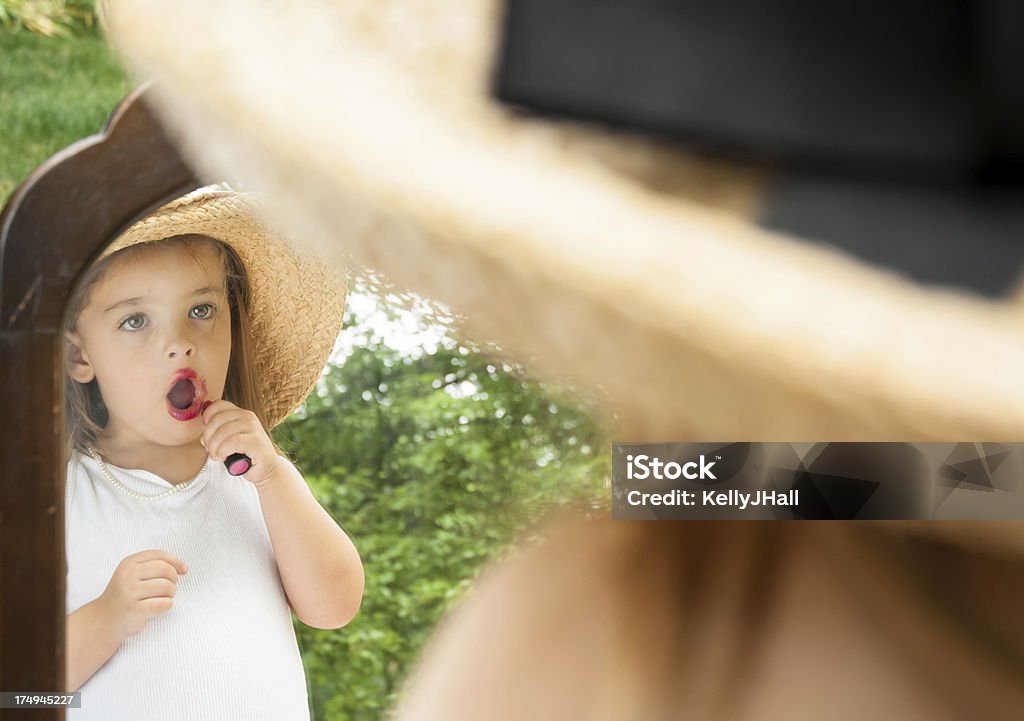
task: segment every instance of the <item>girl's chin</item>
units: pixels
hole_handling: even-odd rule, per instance
[[[154,434],[153,438],[159,438],[161,443],[165,445],[182,446],[200,445],[203,428],[201,416],[186,422],[178,421],[170,418],[159,424],[160,429]]]
[[[165,409],[154,410],[141,416],[136,412],[128,416],[112,416],[106,430],[108,442],[113,442],[115,446],[130,445],[140,442],[148,442],[163,446],[183,446],[200,445],[203,429],[201,408],[196,408],[194,413],[174,410],[184,415],[187,420],[180,420]],[[123,440],[119,443],[112,440],[116,438]]]

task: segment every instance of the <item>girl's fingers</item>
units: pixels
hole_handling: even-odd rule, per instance
[[[249,428],[249,420],[244,416],[232,416],[234,417],[223,419],[218,419],[215,425],[212,423],[204,429],[202,435],[208,446],[212,446],[218,440],[223,437],[224,432],[232,432],[232,428],[236,432],[240,429]]]
[[[167,561],[159,560],[147,561],[139,565],[139,574],[138,579],[144,581],[154,579],[166,579],[172,581],[176,581],[178,577],[186,572],[187,568],[184,563],[177,561],[173,564]]]
[[[158,549],[151,549],[131,555],[130,558],[141,565],[145,565],[148,570],[151,566],[156,567],[162,564],[164,568],[171,567],[179,573],[183,573],[187,571],[186,564],[179,558],[165,551]]]
[[[237,433],[252,430],[251,424],[247,417],[243,415],[222,419],[218,418],[215,425],[213,422],[202,431],[201,439],[208,451],[213,451],[219,442],[223,441],[225,437]]]
[[[258,437],[255,433],[244,432],[228,434],[223,440],[211,445],[208,451],[209,455],[215,459],[223,461],[230,455],[237,452],[247,452],[247,449],[254,447]],[[247,455],[251,455],[250,451]]]
[[[203,428],[202,435],[208,446],[213,444],[211,442],[222,427],[241,421],[250,424],[254,427],[262,427],[254,413],[240,409],[231,409],[219,413],[210,417]]]
[[[165,597],[174,597],[177,590],[177,586],[175,582],[163,578],[146,580],[141,585],[139,599]]]
[[[214,401],[206,401],[202,408],[200,417],[202,421],[204,428],[217,425],[218,423],[230,418],[239,413],[245,413],[245,411],[226,400],[221,399]]]
[[[200,441],[210,457],[223,462],[230,454],[242,452],[253,457],[253,452],[267,443],[267,435],[256,415],[250,411],[239,408],[226,401],[218,401],[209,407],[204,417],[204,427]]]

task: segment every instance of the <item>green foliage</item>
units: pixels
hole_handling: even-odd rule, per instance
[[[0,128],[4,129],[0,143],[0,197],[5,203],[12,190],[35,168],[53,154],[72,143],[100,131],[109,115],[134,85],[113,53],[99,36],[75,36],[68,38],[50,38],[27,32],[13,33],[0,31]]]
[[[332,632],[297,626],[318,721],[382,719],[434,625],[455,603],[484,564],[502,552],[516,536],[525,533],[556,504],[571,504],[585,509],[607,506],[609,462],[600,427],[571,401],[550,388],[522,379],[515,368],[487,358],[471,345],[447,339],[434,350],[412,358],[387,347],[365,332],[363,341],[342,364],[332,366],[306,404],[274,434],[284,449],[292,452],[319,500],[354,539],[363,559],[367,582],[361,613],[349,626]]]
[[[67,37],[77,32],[91,31],[97,27],[97,12],[95,0],[0,0],[0,27],[10,31],[16,32],[24,29],[43,36]]]

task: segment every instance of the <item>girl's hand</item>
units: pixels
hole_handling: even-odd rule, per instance
[[[270,477],[277,466],[278,456],[274,449],[269,436],[254,413],[239,407],[228,401],[221,399],[210,403],[202,415],[204,429],[201,438],[201,443],[212,459],[222,462],[233,453],[243,453],[249,457],[252,462],[252,468],[242,476],[255,485],[259,485]]]
[[[110,627],[119,638],[124,638],[142,631],[150,619],[169,610],[172,606],[179,576],[187,572],[186,566],[180,559],[165,551],[153,549],[133,554],[122,559],[98,600]]]

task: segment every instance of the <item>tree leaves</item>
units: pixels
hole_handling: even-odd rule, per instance
[[[600,510],[609,504],[606,485],[610,464],[604,431],[568,394],[524,378],[521,370],[451,336],[413,357],[388,347],[377,332],[364,332],[343,363],[331,366],[302,409],[275,431],[275,440],[293,455],[318,499],[354,540],[366,570],[366,589],[360,613],[349,626],[332,632],[297,626],[318,721],[381,719],[395,700],[410,667],[438,620],[454,606],[485,564],[507,549],[515,537],[539,522],[554,506],[568,504]],[[360,319],[351,318],[349,327],[360,333]]]

